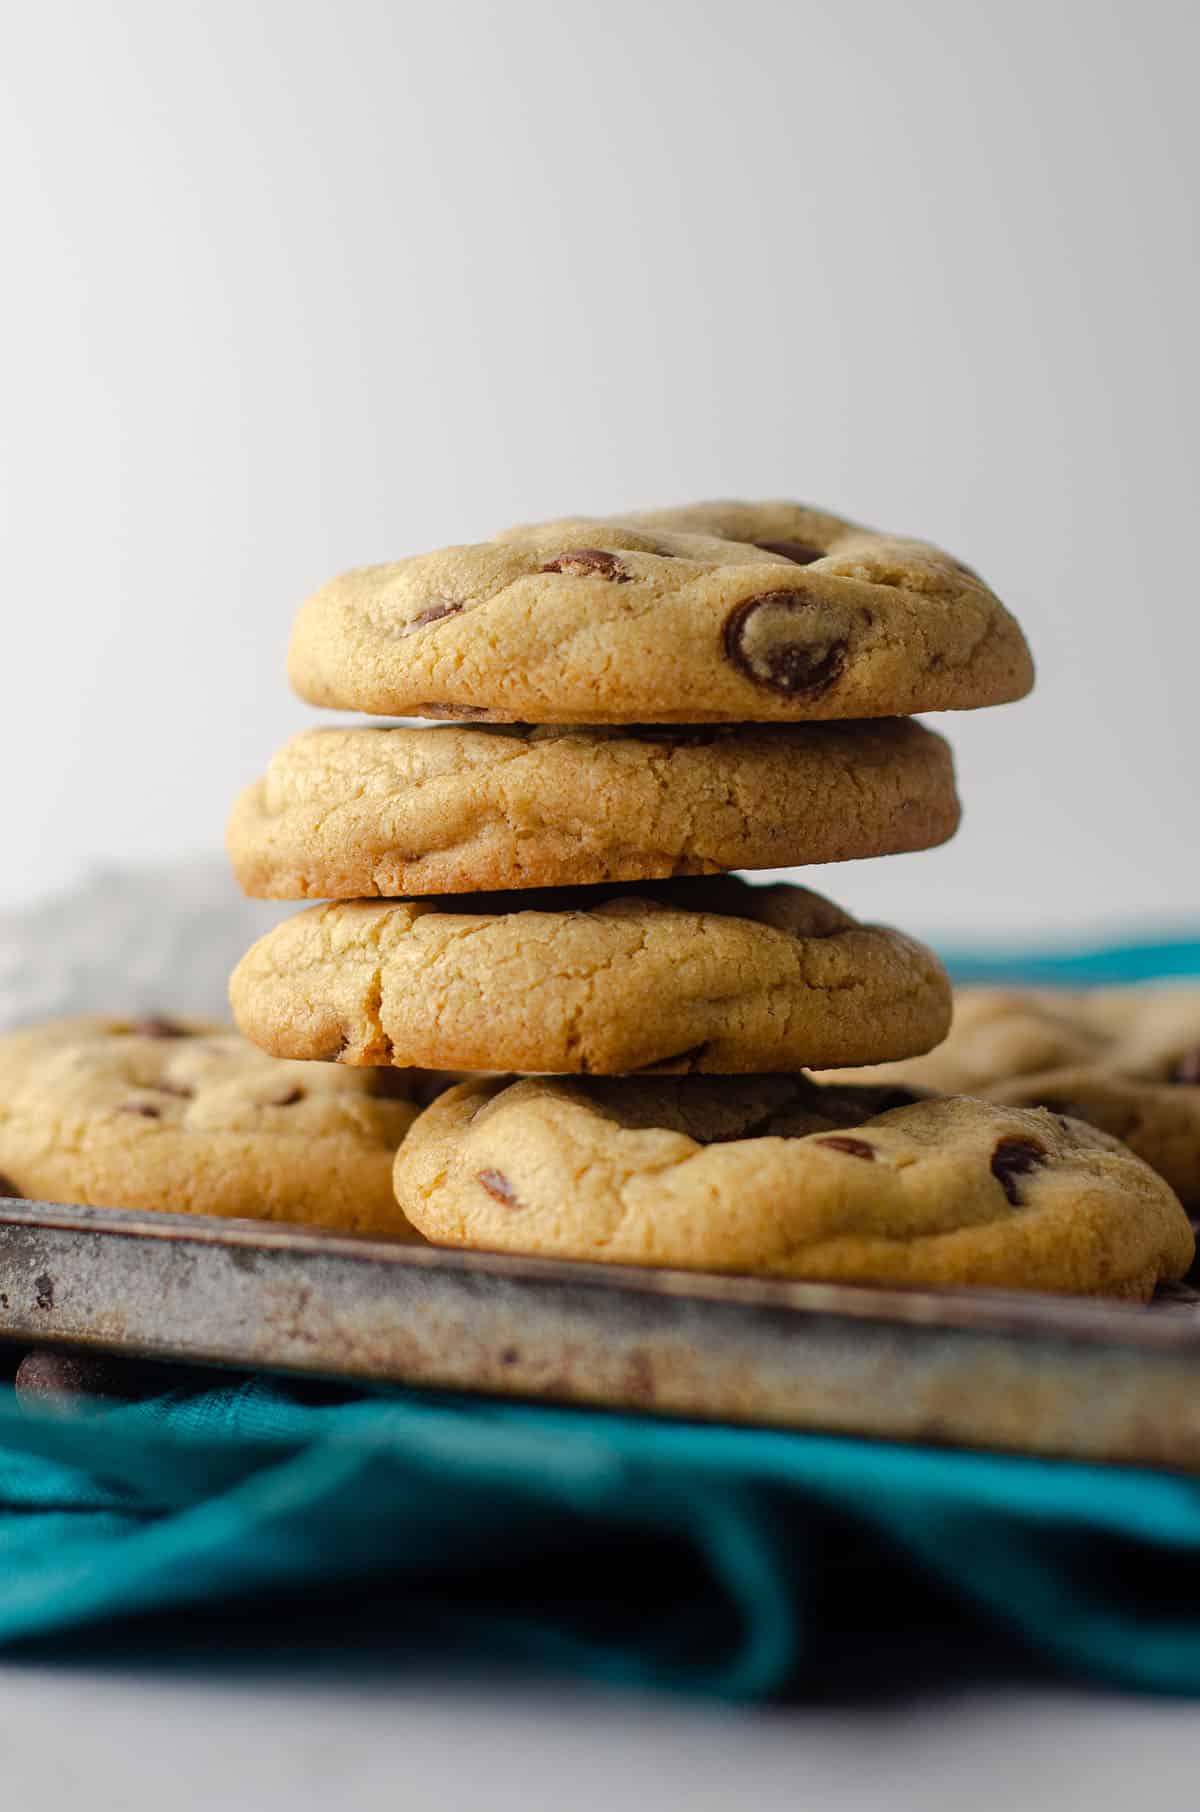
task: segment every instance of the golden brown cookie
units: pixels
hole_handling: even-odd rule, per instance
[[[565,1258],[880,1285],[992,1287],[1147,1298],[1158,1282],[1183,1276],[1195,1249],[1187,1218],[1165,1182],[1117,1142],[1087,1126],[1049,1114],[963,1099],[929,1100],[879,1113],[871,1091],[818,1089],[807,1078],[475,1079],[454,1087],[424,1111],[397,1156],[395,1189],[406,1214],[433,1243]]]
[[[879,534],[803,505],[709,504],[626,519],[583,518],[523,526],[493,539],[348,573],[303,604],[293,630],[288,667],[294,689],[311,702],[377,713],[563,724],[753,722],[886,717],[990,705],[1024,696],[1033,682],[1031,657],[1017,623],[977,575],[928,543]]]
[[[927,949],[892,929],[862,925],[819,895],[786,884],[761,888],[726,876],[608,888],[380,903],[352,901],[312,908],[276,926],[245,955],[231,981],[234,1018],[247,1036],[277,1056],[450,1069],[609,1074],[656,1068],[666,1073],[791,1070],[927,1049],[944,1035],[949,1015],[949,984],[939,962]]]
[[[947,1042],[927,1056],[855,1074],[944,1092],[970,1093],[1013,1105],[1041,1106],[1082,1119],[1121,1139],[1163,1175],[1190,1209],[1200,1209],[1200,987],[1177,985],[1080,990],[1029,990],[970,988],[956,989],[953,1026]]]
[[[430,1078],[351,1073],[273,1060],[226,1028],[192,1021],[82,1017],[40,1025],[0,1037],[0,1193],[68,1203],[300,1222],[416,1238],[395,1204],[390,1175],[394,1153],[430,1090]]]
[[[242,792],[229,824],[228,847],[236,875],[247,894],[279,899],[383,897],[652,879],[733,869],[823,863],[931,847],[954,834],[959,814],[950,749],[940,736],[907,719],[847,725],[665,727],[636,729],[497,726],[359,727],[309,731],[292,739],[272,759],[265,778]]]

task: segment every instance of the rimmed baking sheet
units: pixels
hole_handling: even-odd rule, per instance
[[[0,1199],[0,1338],[99,1347],[131,1355],[504,1395],[707,1419],[1200,1470],[1200,1295],[1184,1287],[1166,1292],[1149,1308],[1025,1294],[880,1290],[452,1252],[299,1227]]]

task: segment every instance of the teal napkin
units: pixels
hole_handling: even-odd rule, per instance
[[[1161,1473],[399,1392],[349,1393],[276,1381],[223,1378],[207,1389],[170,1390],[129,1405],[33,1415],[0,1383],[0,1643],[76,1644],[115,1636],[140,1648],[207,1634],[209,1646],[381,1653],[427,1667],[434,1656],[547,1665],[625,1683],[656,1683],[740,1698],[825,1689],[831,1678],[911,1682],[930,1643],[1155,1690],[1200,1692],[1200,1482]],[[1155,955],[1152,974],[1200,972],[1200,944]],[[1102,953],[1105,979],[1146,973],[1146,951]]]

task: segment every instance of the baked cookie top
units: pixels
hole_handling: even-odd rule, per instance
[[[953,835],[960,816],[950,750],[944,740],[915,722],[901,719],[852,724],[681,727],[373,726],[313,730],[293,738],[273,757],[265,777],[242,792],[229,823],[228,849],[244,891],[259,897],[332,899],[569,885],[837,861],[929,847]]]
[[[1080,990],[965,988],[955,990],[953,1024],[947,1042],[927,1056],[860,1072],[869,1079],[940,1091],[969,1093],[1016,1105],[1040,1105],[1088,1122],[1121,1139],[1164,1176],[1190,1210],[1200,1210],[1200,988],[1184,984]]]
[[[1183,1276],[1195,1249],[1187,1218],[1166,1183],[1116,1141],[1069,1118],[964,1099],[925,1100],[881,1112],[878,1093],[817,1087],[803,1077],[471,1080],[445,1093],[422,1114],[396,1158],[396,1191],[406,1214],[433,1243],[566,1258],[886,1285],[1014,1288],[1146,1298],[1158,1282]]]
[[[292,635],[288,669],[294,689],[313,703],[380,713],[562,724],[786,721],[878,717],[993,705],[1024,696],[1033,683],[1032,659],[1017,623],[974,572],[927,543],[877,533],[804,505],[709,503],[619,519],[577,518],[514,528],[492,539],[351,572],[327,585],[301,607]]]
[[[793,1070],[807,1064],[862,1063],[882,1054],[925,1051],[944,1035],[949,1013],[949,983],[933,953],[895,930],[862,924],[816,893],[782,884],[762,888],[725,876],[641,885],[380,903],[351,900],[309,909],[273,928],[243,957],[230,982],[234,1015],[244,1034],[277,1056],[450,1069],[613,1074],[655,1067],[667,1073]]]
[[[273,1060],[223,1026],[170,1019],[123,1020],[90,1016],[50,1022],[0,1037],[0,1193],[71,1203],[319,1223],[344,1229],[413,1235],[395,1205],[391,1184],[391,1158],[429,1091],[430,1078],[363,1074]]]

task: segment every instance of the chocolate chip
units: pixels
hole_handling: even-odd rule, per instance
[[[476,1172],[476,1179],[489,1195],[506,1206],[516,1208],[522,1206],[511,1182],[501,1171],[489,1167]]]
[[[992,1173],[1000,1184],[1011,1206],[1018,1207],[1023,1205],[1016,1179],[1050,1163],[1049,1156],[1043,1148],[1030,1139],[1017,1135],[1001,1138],[993,1153],[990,1166]]]
[[[0,1173],[0,1198],[7,1198],[19,1200],[26,1199],[22,1192],[18,1189],[9,1177]]]
[[[568,550],[539,569],[542,573],[557,573],[569,576],[595,576],[618,582],[627,582],[629,577],[613,554],[605,550],[585,547]]]
[[[832,688],[844,669],[847,646],[846,638],[829,633],[827,613],[819,603],[798,592],[781,590],[756,595],[740,603],[727,618],[723,634],[725,656],[753,682],[791,698],[814,699]]]
[[[169,1018],[157,1016],[149,1016],[133,1023],[130,1030],[133,1035],[162,1040],[169,1040],[186,1038],[192,1035],[189,1028]]]
[[[1181,1056],[1172,1067],[1168,1077],[1171,1083],[1186,1085],[1200,1085],[1200,1044]]]
[[[795,540],[761,540],[751,544],[763,551],[779,555],[798,565],[808,565],[825,557],[824,550],[812,544]]]
[[[845,1135],[835,1135],[818,1138],[816,1143],[859,1158],[873,1161],[877,1155],[874,1147],[866,1141]]]
[[[141,1102],[130,1102],[122,1104],[117,1111],[136,1115],[150,1119],[160,1119],[162,1111],[157,1105]]]
[[[297,1103],[304,1098],[304,1090],[298,1086],[292,1088],[284,1094],[268,1104],[280,1107],[286,1107]]]
[[[428,607],[406,623],[401,631],[401,636],[407,636],[432,623],[461,612],[465,607],[462,601],[443,600]]]

